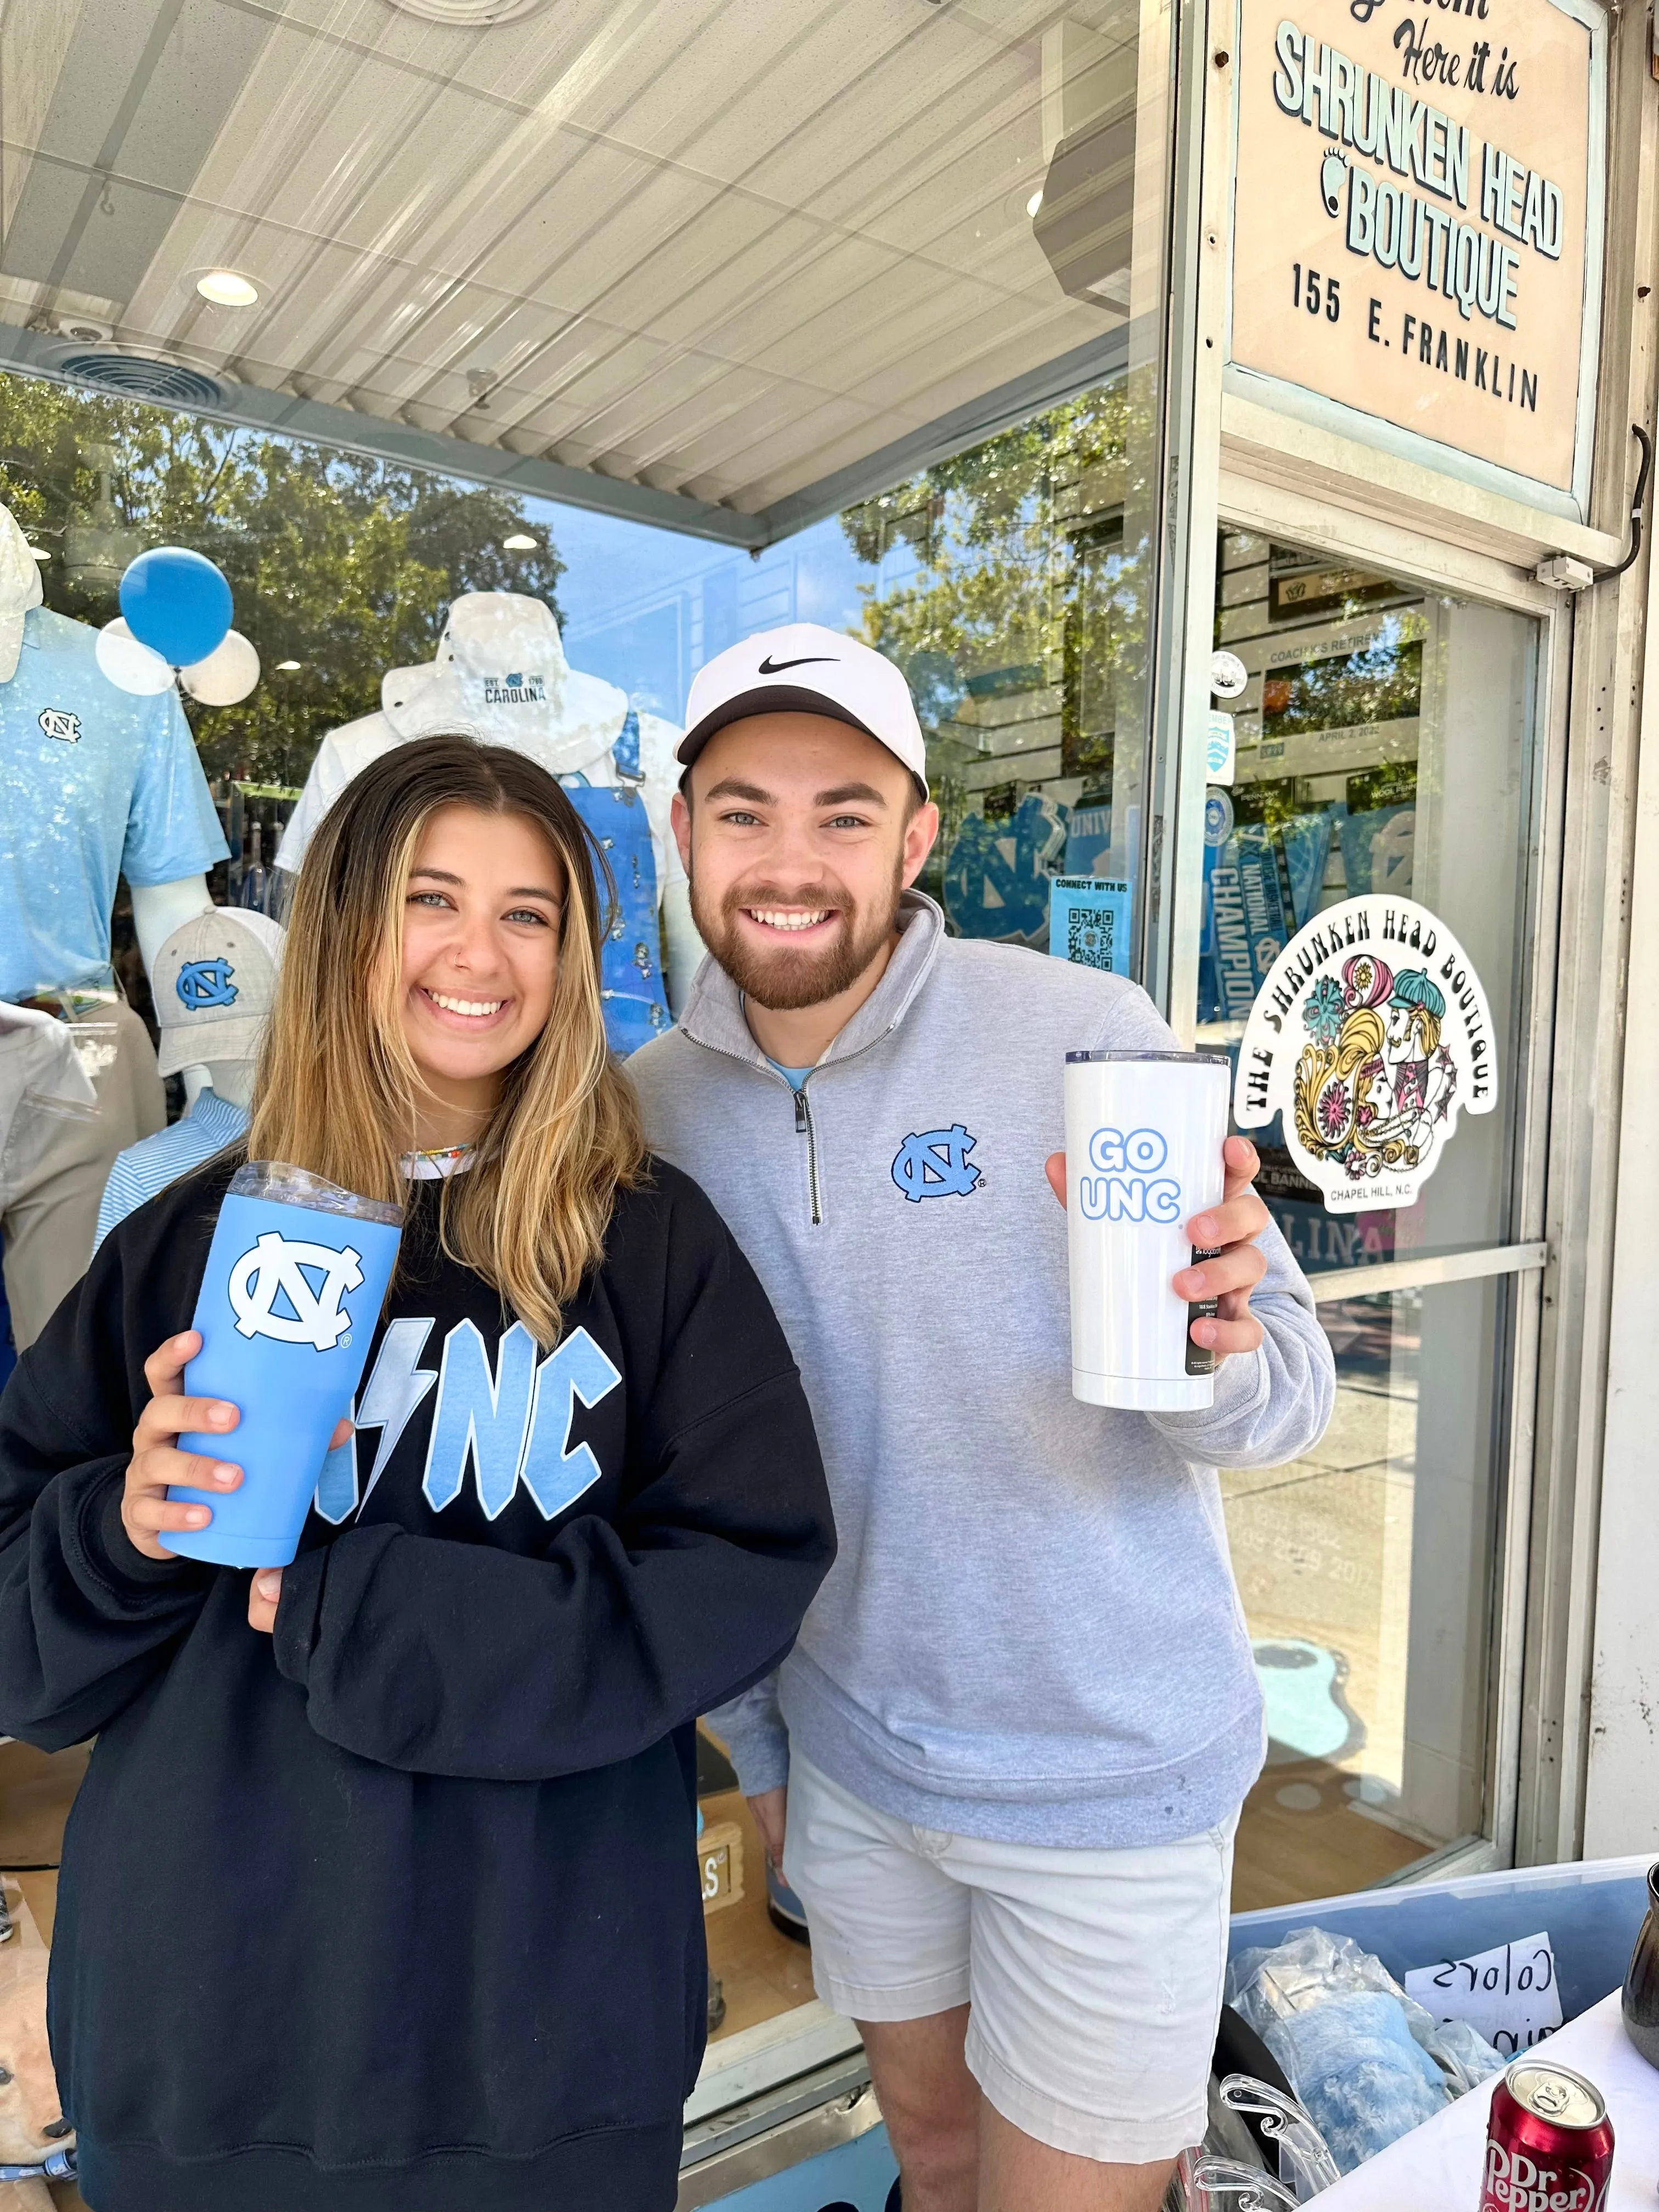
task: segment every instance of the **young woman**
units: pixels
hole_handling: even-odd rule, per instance
[[[235,1409],[180,1395],[207,1245],[235,1157],[210,1164],[129,1217],[20,1365],[0,1407],[0,1729],[48,1749],[99,1737],[64,1843],[50,1998],[54,2060],[94,2212],[669,2212],[706,2014],[706,1969],[695,1844],[694,1717],[777,1663],[834,1553],[830,1510],[810,1417],[787,1345],[749,1266],[695,1184],[644,1155],[630,1091],[606,1052],[597,969],[601,919],[586,832],[554,780],[513,752],[442,737],[404,746],[367,769],[335,804],[305,859],[248,1145],[251,1157],[294,1161],[368,1196],[408,1200],[404,1248],[358,1395],[359,1427],[291,1565],[252,1575],[170,1555],[167,1538],[210,1511],[166,1498],[169,1484],[235,1487]],[[223,1431],[222,1462],[181,1454],[182,1431]]]

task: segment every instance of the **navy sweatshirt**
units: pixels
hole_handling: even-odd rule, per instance
[[[603,1262],[565,1313],[571,1504],[550,1520],[513,1474],[523,1449],[522,1347],[496,1296],[437,1247],[438,1184],[414,1186],[403,1267],[371,1348],[352,1458],[337,1456],[283,1587],[274,1638],[248,1626],[246,1572],[143,1558],[125,1535],[118,1509],[148,1353],[189,1322],[230,1162],[178,1183],[124,1222],[18,1367],[0,1402],[0,1729],[49,1750],[98,1737],[64,1843],[49,2013],[63,2107],[80,2131],[82,2192],[98,2212],[667,2212],[675,2202],[682,2113],[704,2045],[706,1965],[695,1842],[694,1717],[766,1673],[786,1652],[835,1548],[823,1468],[794,1363],[752,1271],[699,1188],[669,1166],[617,1201]]]

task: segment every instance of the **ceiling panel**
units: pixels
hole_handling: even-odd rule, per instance
[[[231,378],[487,445],[762,508],[1111,331],[1110,313],[1064,295],[1036,243],[1024,204],[1043,173],[1042,35],[1060,9],[1032,0],[566,0],[514,23],[471,31],[425,22],[389,0],[13,0],[0,8],[0,309],[45,331],[92,304],[128,348],[160,349]],[[222,264],[250,275],[262,296],[250,311],[211,307],[194,293],[196,276]],[[1133,33],[1127,0],[1073,0],[1073,20]]]

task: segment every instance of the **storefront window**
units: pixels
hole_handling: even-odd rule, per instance
[[[1501,1084],[1498,1111],[1461,1115],[1445,1154],[1410,1206],[1333,1210],[1294,1158],[1278,1121],[1258,1131],[1263,1195],[1314,1287],[1339,1368],[1338,1412],[1320,1446],[1290,1468],[1223,1474],[1230,1538],[1268,1711],[1269,1762],[1240,1828],[1237,1902],[1241,1908],[1361,1887],[1482,1828],[1486,1820],[1486,1689],[1502,1376],[1506,1372],[1512,1299],[1504,1279],[1439,1280],[1447,1257],[1494,1253],[1509,1237],[1535,734],[1537,624],[1519,615],[1436,594],[1353,563],[1238,531],[1221,535],[1214,642],[1243,659],[1249,680],[1231,705],[1236,750],[1232,780],[1209,789],[1196,1025],[1199,1042],[1237,1052],[1255,990],[1299,927],[1359,893],[1394,894],[1430,909],[1462,945],[1487,994]],[[1389,1266],[1388,1290],[1367,1295],[1364,1270]]]
[[[1490,1279],[1322,1302],[1319,1312],[1337,1358],[1338,1393],[1334,1422],[1316,1449],[1289,1468],[1222,1474],[1228,1533],[1267,1711],[1268,1765],[1247,1802],[1237,1846],[1236,1910],[1364,1888],[1483,1826],[1485,1724],[1499,1347],[1506,1341],[1504,1287]]]
[[[877,572],[865,589],[864,632],[907,671],[928,733],[930,775],[941,806],[942,832],[927,879],[957,933],[1049,947],[1054,878],[1095,878],[1122,885],[1121,906],[1108,909],[1099,963],[1130,972],[1133,888],[1139,879],[1147,552],[1127,513],[1133,418],[1127,379],[1056,410],[842,519],[860,553]]]
[[[769,624],[813,619],[864,635],[905,670],[922,720],[943,830],[922,884],[942,902],[954,933],[1048,948],[1054,878],[1107,878],[1125,887],[1100,963],[1130,973],[1130,885],[1139,880],[1148,556],[1133,509],[1132,470],[1140,467],[1128,373],[752,557],[622,524],[550,509],[552,530],[570,565],[559,589],[571,610],[565,636],[573,657],[628,687],[638,704],[677,719],[695,668],[736,639]]]
[[[1236,1051],[1255,990],[1291,937],[1319,913],[1358,893],[1391,892],[1431,909],[1459,941],[1485,986],[1502,1067],[1510,1070],[1522,970],[1520,949],[1530,811],[1537,625],[1519,615],[1425,592],[1381,574],[1238,532],[1221,538],[1215,640],[1244,661],[1249,684],[1232,705],[1237,761],[1231,785],[1212,787],[1206,814],[1206,882],[1196,1013],[1199,1041]],[[1454,1149],[1412,1207],[1333,1214],[1293,1164],[1278,1127],[1264,1133],[1265,1188],[1298,1260],[1309,1272],[1435,1255],[1501,1241],[1507,1231],[1510,1114],[1460,1115]]]
[[[734,641],[774,624],[813,620],[866,637],[904,670],[919,706],[944,830],[924,879],[955,933],[1047,950],[1127,975],[1139,965],[1157,569],[1166,501],[1164,428],[1172,27],[1164,6],[1085,3],[994,25],[968,11],[918,9],[913,60],[890,54],[862,82],[863,125],[830,104],[802,122],[799,145],[721,204],[757,216],[769,269],[784,248],[800,299],[760,268],[751,312],[720,311],[717,405],[699,356],[708,424],[680,471],[618,422],[596,441],[520,390],[511,357],[471,371],[462,398],[485,430],[579,466],[597,455],[611,473],[759,513],[775,538],[757,550],[135,403],[18,378],[0,384],[0,489],[40,550],[47,604],[95,627],[113,617],[122,570],[146,545],[180,542],[220,562],[264,669],[259,688],[234,708],[187,707],[234,854],[211,885],[216,898],[282,911],[279,845],[319,743],[392,712],[399,678],[433,662],[452,606],[479,591],[527,593],[552,611],[569,667],[616,690],[617,712],[676,728],[696,670]],[[738,2050],[811,2000],[810,1962],[775,1893],[736,1780],[711,1739],[700,1771],[715,2035]],[[403,420],[425,430],[448,421],[426,384]],[[117,954],[141,1008],[144,980],[131,937]],[[690,973],[665,972],[671,1007]]]

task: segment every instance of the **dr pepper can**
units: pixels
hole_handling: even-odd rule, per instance
[[[1480,2212],[1603,2212],[1613,2166],[1613,2133],[1601,2095],[1590,2081],[1537,2052],[1516,2059],[1498,2082],[1492,2094]]]

